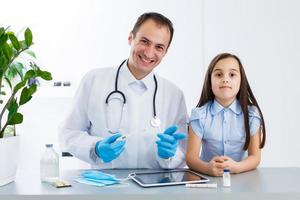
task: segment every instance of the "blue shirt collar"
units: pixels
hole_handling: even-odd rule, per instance
[[[215,115],[219,113],[219,112],[225,110],[223,109],[228,109],[232,111],[234,113],[238,115],[240,114],[242,110],[241,111],[241,107],[239,102],[236,98],[233,103],[227,108],[223,107],[222,105],[217,102],[219,101],[214,100],[211,106],[211,111],[212,115]]]

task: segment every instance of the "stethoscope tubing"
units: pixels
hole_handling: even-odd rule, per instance
[[[114,91],[111,91],[108,95],[105,101],[106,104],[108,104],[109,99],[112,94],[118,93],[122,96],[123,102],[123,104],[126,104],[126,97],[124,93],[122,91],[118,90],[118,82],[120,70],[123,65],[127,60],[126,58],[119,66],[116,74],[115,81],[115,87]],[[153,96],[153,119],[157,118],[156,111],[156,97],[158,86],[157,80],[155,75],[153,75],[154,82],[155,84],[155,88]]]

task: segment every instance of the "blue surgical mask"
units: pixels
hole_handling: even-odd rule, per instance
[[[93,171],[89,170],[81,173],[79,178],[77,178],[74,180],[80,183],[97,186],[103,186],[112,185],[120,183],[120,179],[118,179],[113,175],[101,172],[102,171]]]
[[[128,177],[121,179],[117,178],[115,175],[104,173],[98,170],[86,170],[81,173],[79,178],[77,178],[74,180],[80,183],[102,187],[100,186],[105,186],[117,184],[128,180],[132,177],[136,175],[133,173],[128,175]]]
[[[116,181],[102,180],[94,181],[96,180],[91,180],[84,178],[76,178],[75,181],[81,183],[85,184],[90,185],[101,187],[106,186],[117,184],[120,182]]]
[[[118,180],[115,175],[113,175],[101,172],[102,171],[85,171],[81,173],[80,176],[84,178],[96,180],[105,180],[118,181]]]

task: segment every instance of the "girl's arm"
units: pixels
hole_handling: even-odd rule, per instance
[[[239,173],[247,171],[254,169],[259,165],[261,158],[261,151],[259,147],[260,143],[260,127],[255,135],[250,137],[250,141],[248,149],[248,157],[245,159],[239,162],[236,162],[228,157],[224,158],[226,165],[226,167],[230,169],[231,173]]]
[[[201,141],[202,141],[193,131],[191,126],[189,126],[188,141],[187,145],[186,158],[186,162],[190,169],[213,176],[222,176],[224,166],[223,159],[216,157],[214,158],[208,163],[200,159],[199,156],[200,151],[201,147]]]

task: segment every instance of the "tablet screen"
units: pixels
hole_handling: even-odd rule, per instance
[[[194,183],[207,182],[210,180],[205,177],[201,175],[190,170],[167,170],[163,171],[153,172],[140,173],[136,173],[136,175],[134,178],[136,182],[143,186],[154,186],[173,185],[183,184],[190,183]]]

